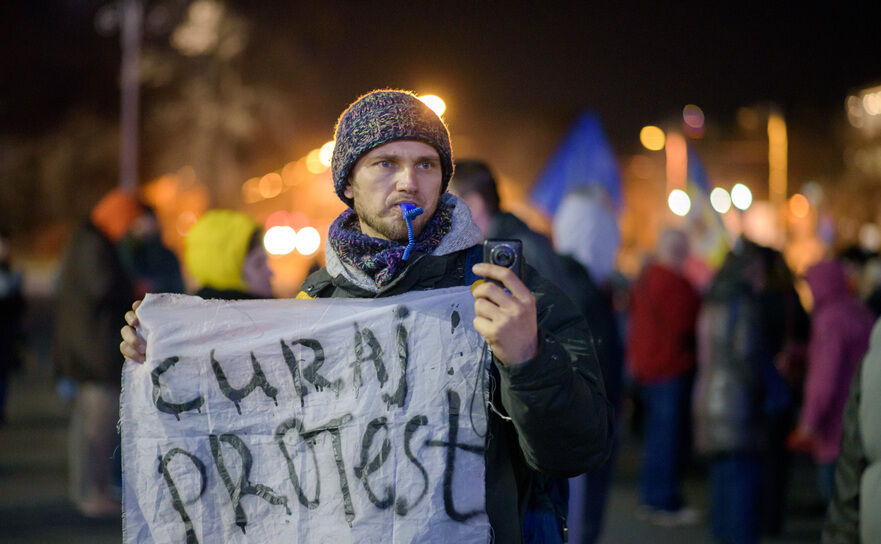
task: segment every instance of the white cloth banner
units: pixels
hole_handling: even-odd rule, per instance
[[[125,362],[121,406],[123,465],[123,534],[125,543],[253,543],[284,542],[333,543],[488,542],[490,533],[485,507],[486,373],[480,359],[484,340],[473,330],[473,299],[467,286],[377,299],[268,300],[224,302],[180,295],[147,295],[137,313],[148,348],[146,364]]]

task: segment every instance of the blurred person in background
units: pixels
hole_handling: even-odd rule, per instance
[[[593,335],[593,345],[600,360],[607,397],[615,410],[620,409],[623,365],[623,349],[612,298],[613,292],[612,277],[620,244],[620,232],[608,195],[602,187],[593,185],[567,193],[554,216],[554,244],[560,254],[563,267],[573,289],[567,293],[584,316]],[[569,541],[578,544],[592,544],[598,541],[602,531],[605,506],[615,462],[616,448],[613,444],[612,452],[604,465],[570,481],[569,524]]]
[[[725,543],[747,544],[758,541],[762,533],[777,533],[781,531],[786,482],[785,439],[791,424],[792,397],[789,386],[777,368],[778,361],[793,337],[803,314],[792,284],[792,277],[780,253],[741,237],[726,258],[707,291],[698,321],[698,366],[694,396],[695,446],[709,461],[711,504],[710,526],[714,537]]]
[[[21,350],[23,339],[23,332],[22,321],[24,310],[24,301],[22,293],[22,276],[11,267],[9,252],[8,237],[4,232],[0,232],[0,425],[6,422],[6,414],[5,410],[9,381],[11,373],[19,369],[22,363],[21,356]]]
[[[456,160],[455,172],[449,183],[448,191],[465,202],[471,211],[472,220],[486,239],[517,239],[523,243],[523,259],[545,278],[554,283],[567,295],[572,292],[568,276],[559,257],[554,251],[550,240],[545,236],[531,229],[515,215],[501,210],[497,182],[491,168],[483,160]],[[540,513],[551,515],[568,523],[569,484],[567,479],[551,477],[538,472],[533,479],[530,501],[527,512],[527,525],[536,524],[533,514]]]
[[[77,509],[86,516],[119,516],[120,502],[117,490],[113,488],[114,474],[112,456],[118,442],[116,423],[118,419],[122,360],[118,351],[119,312],[127,310],[136,296],[133,284],[125,269],[117,246],[143,212],[141,205],[135,198],[119,189],[114,189],[105,195],[92,209],[89,219],[79,226],[74,234],[62,263],[58,287],[53,344],[53,356],[56,374],[73,380],[77,384],[70,424],[69,445],[70,496]]]
[[[121,260],[128,274],[133,280],[136,298],[141,299],[147,293],[184,293],[184,285],[178,261],[174,253],[163,244],[158,221],[153,208],[142,204],[143,212],[133,224],[129,231],[118,243]]]
[[[681,490],[681,472],[690,450],[690,403],[695,363],[695,325],[700,303],[699,295],[684,274],[683,267],[689,253],[688,238],[684,232],[668,228],[658,239],[656,258],[647,265],[631,289],[631,326],[628,345],[628,358],[631,372],[640,389],[645,412],[645,431],[640,481],[640,515],[661,526],[692,524],[698,522],[698,512],[686,506]]]
[[[272,298],[271,274],[262,240],[263,228],[247,214],[230,210],[213,210],[203,214],[187,234],[184,261],[186,268],[199,286],[196,295],[205,298],[230,300]]]
[[[501,210],[496,180],[492,171],[486,163],[478,160],[457,160],[454,175],[450,182],[448,191],[463,200],[471,211],[473,221],[480,229],[486,239],[500,238],[505,239],[517,239],[523,241],[523,259],[544,277],[553,282],[565,292],[570,292],[567,276],[549,239],[545,236],[531,229],[515,215]]]
[[[834,489],[822,535],[822,544],[849,544],[881,542],[881,519],[878,500],[881,495],[881,321],[877,321],[872,332],[869,350],[855,374],[844,410],[842,439],[835,469]]]
[[[876,252],[866,251],[856,244],[845,248],[838,253],[838,258],[845,270],[850,290],[858,296],[874,314],[876,318],[881,316],[881,260]]]
[[[263,228],[247,214],[236,211],[219,209],[209,211],[202,215],[188,232],[185,241],[184,262],[186,269],[198,286],[195,295],[206,299],[237,300],[273,298],[271,281],[273,274],[268,265],[267,253],[262,242]],[[143,352],[147,349],[145,341],[132,330],[138,323],[135,311],[142,301],[136,300],[125,317],[129,325],[122,328],[121,333],[123,339],[118,348],[124,354],[127,342]]]
[[[855,297],[849,288],[844,266],[838,260],[825,260],[809,268],[805,275],[814,300],[810,339],[807,355],[807,374],[804,386],[804,397],[800,422],[791,441],[808,443],[818,466],[818,479],[821,493],[827,502],[831,499],[834,484],[835,462],[838,455],[842,432],[842,417],[851,382],[861,359],[868,349],[870,335],[875,318],[869,309]]]

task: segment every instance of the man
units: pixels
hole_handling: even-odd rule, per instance
[[[562,256],[561,262],[573,288],[566,292],[587,320],[601,365],[604,387],[608,398],[616,410],[620,407],[623,372],[624,351],[613,302],[612,278],[620,242],[620,234],[614,212],[606,190],[597,184],[572,190],[562,199],[554,217],[553,228],[555,246]],[[570,542],[577,544],[592,544],[598,541],[602,533],[606,501],[611,482],[617,448],[613,448],[612,454],[601,467],[570,481],[571,494],[569,508]]]
[[[473,221],[480,229],[486,238],[495,238],[518,239],[522,241],[524,260],[538,271],[543,277],[552,280],[563,292],[570,293],[571,283],[548,238],[530,229],[526,224],[513,214],[500,210],[497,184],[492,171],[485,162],[474,160],[457,161],[455,174],[450,182],[449,191],[466,203],[471,211]]]
[[[63,261],[58,286],[53,355],[56,374],[77,382],[77,391],[71,414],[69,444],[70,494],[73,503],[82,514],[91,517],[119,516],[121,506],[113,482],[119,476],[111,458],[117,445],[116,424],[118,419],[120,382],[119,359],[115,346],[117,316],[128,308],[135,296],[132,279],[126,272],[119,253],[119,244],[142,213],[142,207],[134,197],[118,189],[108,192],[93,208],[89,218],[81,224],[74,234]]]
[[[629,338],[629,361],[634,378],[641,388],[646,411],[645,438],[641,474],[641,513],[659,525],[691,524],[697,521],[696,511],[685,507],[681,492],[680,471],[688,451],[689,405],[696,357],[695,329],[700,300],[697,292],[683,274],[683,266],[688,255],[688,239],[684,232],[670,229],[663,232],[659,238],[656,259],[647,266],[631,290],[631,332]]]
[[[368,298],[390,296],[412,291],[465,285],[468,265],[479,250],[480,231],[472,222],[468,208],[445,190],[454,170],[449,135],[444,122],[411,93],[385,90],[365,94],[344,111],[337,124],[332,169],[335,192],[349,206],[329,228],[325,267],[309,276],[297,298],[336,297]],[[493,373],[499,386],[493,392],[492,404],[500,412],[490,417],[486,456],[486,509],[497,543],[523,542],[522,525],[532,480],[537,472],[555,476],[573,476],[603,462],[608,454],[612,415],[602,385],[599,364],[589,344],[586,324],[565,296],[528,267],[523,282],[508,269],[481,262],[473,267],[474,273],[500,282],[504,287],[491,282],[474,283],[472,289],[475,299],[475,329],[486,339],[494,358]],[[425,209],[413,222],[414,245],[408,259],[403,258],[408,232],[401,211],[401,203],[410,203]],[[145,347],[130,326],[123,329],[122,354],[142,362]],[[130,325],[136,322],[133,311],[125,316]]]

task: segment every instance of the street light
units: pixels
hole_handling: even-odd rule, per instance
[[[728,212],[732,204],[730,194],[723,188],[717,187],[712,190],[710,197],[710,201],[713,208],[717,213],[722,214]]]
[[[444,101],[439,97],[435,95],[424,95],[419,97],[419,100],[425,104],[440,117],[442,116],[446,109],[446,105]]]
[[[690,198],[685,191],[678,189],[674,189],[670,194],[668,198],[668,205],[671,211],[678,216],[683,217],[689,213],[691,206]]]
[[[741,211],[745,211],[751,206],[753,198],[750,189],[745,185],[741,183],[737,183],[731,190],[731,197],[733,205]]]
[[[666,141],[666,137],[663,130],[656,126],[644,126],[640,132],[640,141],[645,148],[653,151],[657,151],[664,148]]]
[[[273,226],[267,230],[264,236],[263,241],[265,249],[272,255],[285,255],[290,253],[295,249],[297,242],[297,234],[291,226]]]
[[[308,226],[303,228],[297,233],[296,244],[297,251],[303,255],[310,255],[316,252],[320,245],[320,234],[314,227]]]

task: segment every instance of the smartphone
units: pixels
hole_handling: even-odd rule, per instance
[[[515,239],[488,239],[484,242],[483,249],[483,261],[487,263],[493,264],[511,269],[518,276],[521,280],[524,268],[523,265],[522,241]]]

